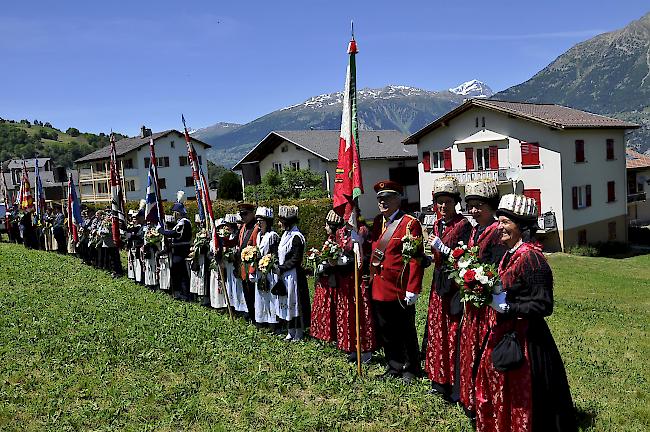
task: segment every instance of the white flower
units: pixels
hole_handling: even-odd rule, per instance
[[[461,278],[464,277],[465,272],[466,274],[467,269],[464,268],[459,271],[459,275]]]
[[[465,258],[463,257],[458,260],[458,264],[459,268],[464,269],[465,269],[471,265],[471,259]]]

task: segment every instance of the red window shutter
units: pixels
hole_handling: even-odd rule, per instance
[[[531,198],[533,198],[536,202],[538,210],[538,213],[541,214],[541,190],[539,189],[524,189],[523,194],[525,196]]]
[[[575,143],[575,162],[583,162],[585,161],[584,150],[584,140],[576,140]]]
[[[613,160],[614,158],[614,140],[612,139],[607,139],[606,142],[606,154],[607,160]]]
[[[533,165],[540,165],[539,152],[539,144],[537,143],[529,143],[530,161],[532,166]]]
[[[613,181],[609,181],[607,184],[608,198],[608,202],[612,202],[615,201],[615,182]]]
[[[525,142],[521,142],[521,154],[522,166],[530,165],[529,150],[529,144]]]
[[[430,152],[424,152],[423,155],[423,161],[422,159],[423,167],[424,171],[427,172],[431,171],[431,161]]]
[[[498,151],[498,147],[496,146],[490,146],[489,149],[489,161],[490,169],[495,169],[495,170],[499,168]]]
[[[574,187],[576,186],[572,187],[572,205],[573,209],[577,209],[578,207],[578,187]]]
[[[586,185],[585,188],[585,194],[586,198],[585,203],[586,207],[590,207],[591,205],[591,185]]]
[[[474,149],[472,148],[466,148],[465,150],[466,170],[470,171],[474,170]]]
[[[444,165],[444,170],[447,171],[451,171],[452,169],[452,164],[451,149],[446,149],[443,151]]]

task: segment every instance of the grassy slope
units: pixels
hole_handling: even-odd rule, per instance
[[[164,294],[152,294],[124,279],[115,282],[106,275],[81,265],[76,259],[0,244],[0,372],[0,429],[23,430],[125,429],[130,430],[287,430],[324,429],[405,430],[472,430],[460,411],[426,395],[427,381],[410,386],[368,378],[356,379],[354,370],[337,351],[313,341],[291,345],[240,322],[231,323],[225,316],[194,304],[177,303]],[[646,430],[650,423],[648,385],[650,349],[647,332],[650,316],[647,294],[650,287],[650,256],[616,260],[559,256],[551,257],[556,279],[556,311],[549,321],[565,361],[575,400],[588,430]],[[424,322],[426,302],[419,302],[419,324]],[[368,371],[369,376],[379,375],[381,368],[375,364]]]
[[[27,127],[27,125],[17,123],[12,125],[23,130],[32,136],[37,134],[40,130],[44,130],[48,132],[56,132],[58,135],[58,141],[55,141],[47,139],[41,139],[42,142],[46,143],[51,143],[55,142],[64,143],[75,142],[86,143],[88,142],[86,138],[82,136],[73,137],[69,135],[62,131],[56,129],[35,125],[31,125],[31,127]]]

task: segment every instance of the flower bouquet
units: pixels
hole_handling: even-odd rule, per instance
[[[257,261],[259,257],[259,250],[257,246],[247,246],[242,250],[241,255],[241,259],[244,264],[252,265],[256,265]]]
[[[208,236],[207,230],[201,228],[197,233],[190,251],[190,255],[193,261],[198,260],[200,253],[208,248],[210,240]]]
[[[217,231],[217,235],[221,238],[228,238],[231,236],[231,232],[229,228],[226,226],[221,226]]]
[[[223,259],[228,262],[230,263],[234,263],[236,258],[237,251],[237,247],[235,246],[233,247],[224,247],[223,252]]]
[[[451,267],[449,278],[454,280],[460,288],[461,293],[461,301],[465,303],[468,302],[479,308],[488,304],[491,302],[492,294],[498,290],[499,284],[499,280],[498,273],[495,266],[491,264],[484,264],[479,261],[478,254],[478,247],[469,248],[468,246],[461,242],[458,247],[452,250],[448,262]]]
[[[315,248],[311,248],[308,252],[307,257],[307,263],[308,267],[312,269],[314,274],[314,276],[316,276],[317,268],[321,261],[321,251]]]
[[[323,245],[320,252],[320,261],[336,262],[343,254],[343,249],[334,241],[327,239]]]
[[[257,265],[259,271],[261,272],[262,276],[258,281],[258,288],[263,291],[269,291],[268,280],[266,276],[271,272],[278,267],[278,259],[276,255],[272,254],[265,254],[259,261]]]
[[[159,245],[162,241],[162,235],[159,231],[157,227],[148,227],[145,232],[144,237],[145,244],[150,245],[155,245],[155,246]]]
[[[422,237],[412,236],[410,232],[406,232],[408,233],[402,238],[402,259],[404,263],[408,263],[412,258],[418,258],[422,253],[423,249]]]

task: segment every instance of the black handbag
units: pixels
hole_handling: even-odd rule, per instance
[[[282,278],[280,277],[277,282],[271,290],[271,293],[275,295],[282,296],[286,296],[288,293],[287,289],[284,283]]]
[[[436,283],[436,292],[441,298],[451,292],[452,287],[451,285],[453,281],[448,277],[448,273],[442,269],[436,268],[434,271],[434,279]]]
[[[492,352],[492,360],[494,367],[497,371],[504,372],[510,371],[520,367],[524,359],[523,351],[517,337],[515,330],[504,334],[501,340],[497,343]]]

